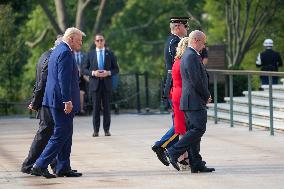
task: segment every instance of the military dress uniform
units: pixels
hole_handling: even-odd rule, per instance
[[[281,67],[282,65],[282,60],[280,54],[272,49],[273,48],[267,48],[267,49],[259,54],[256,62],[256,66],[261,68],[261,71],[278,71],[278,67]],[[268,76],[261,76],[261,79],[262,85],[266,85],[269,84]],[[278,82],[278,78],[277,76],[273,76],[272,79],[272,84],[277,84]]]
[[[170,107],[171,105],[171,101],[172,100],[168,99],[169,95],[172,85],[172,68],[176,54],[176,49],[180,41],[180,37],[172,33],[171,33],[168,38],[165,45],[164,51],[165,65],[167,74],[166,81],[163,91],[163,98],[169,101]],[[155,143],[152,147],[152,149],[156,154],[158,158],[164,165],[169,166],[169,163],[164,152],[165,148],[169,147],[178,141],[178,134],[175,134],[174,125],[172,125],[172,127],[168,130],[166,134],[164,134],[160,140],[155,142]],[[170,21],[170,23],[175,23],[184,24],[186,28],[187,26],[189,17],[172,17]]]

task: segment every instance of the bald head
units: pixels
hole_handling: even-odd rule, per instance
[[[193,48],[199,52],[205,47],[206,37],[206,35],[201,31],[199,30],[195,30],[191,32],[188,37],[189,39],[189,46],[193,47]]]

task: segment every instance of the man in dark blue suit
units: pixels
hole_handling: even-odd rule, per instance
[[[200,144],[201,138],[206,131],[207,115],[207,109],[206,104],[211,101],[211,97],[210,93],[208,89],[208,77],[206,69],[201,60],[201,57],[199,53],[205,46],[206,37],[204,33],[198,30],[195,30],[189,34],[189,45],[182,56],[180,69],[182,78],[182,94],[180,102],[180,109],[184,111],[186,120],[187,132],[178,142],[168,149],[167,154],[169,158],[171,164],[178,170],[180,169],[177,163],[178,157],[186,151],[190,152],[189,153],[189,157],[191,168],[191,173],[206,172],[211,172],[216,170],[213,168],[207,168],[200,154]]]
[[[86,61],[83,67],[84,69],[84,74],[88,75],[90,79],[89,85],[89,89],[92,93],[93,109],[93,126],[94,130],[93,137],[99,137],[100,122],[100,118],[101,104],[103,107],[103,128],[106,136],[111,136],[110,129],[111,117],[110,108],[110,104],[112,88],[112,76],[118,74],[119,70],[116,57],[113,52],[105,47],[105,39],[103,34],[99,33],[94,36],[94,42],[96,46],[96,49],[91,50],[87,55]]]
[[[42,54],[37,64],[36,69],[36,80],[35,85],[33,91],[33,96],[30,104],[28,109],[37,111],[37,116],[40,120],[39,124],[39,128],[30,147],[28,157],[24,161],[22,165],[21,172],[30,174],[33,165],[44,149],[48,142],[53,132],[54,122],[50,111],[48,107],[42,106],[43,98],[45,90],[47,76],[48,70],[48,62],[50,55],[52,51],[62,40],[62,35],[60,35],[55,42],[54,47],[47,51]]]
[[[53,134],[44,150],[40,156],[36,161],[33,167],[31,174],[48,178],[52,178],[57,177],[54,175],[49,173],[47,167],[55,157],[57,161],[57,164],[55,168],[57,176],[78,177],[83,175],[82,174],[71,170],[70,161],[70,156],[72,143],[73,125],[74,114],[80,110],[80,99],[78,77],[79,73],[73,55],[73,51],[80,51],[82,44],[82,36],[86,35],[77,28],[72,27],[67,29],[64,34],[63,40],[53,51],[50,56],[48,70],[48,74],[45,92],[44,96],[43,105],[50,108],[55,125]]]

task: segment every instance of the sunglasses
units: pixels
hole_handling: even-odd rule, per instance
[[[105,40],[103,39],[98,39],[94,41],[98,42],[103,42]]]

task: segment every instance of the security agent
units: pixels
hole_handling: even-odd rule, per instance
[[[172,66],[174,62],[174,58],[176,54],[176,49],[181,38],[186,36],[187,35],[188,25],[188,21],[189,17],[171,17],[170,21],[170,25],[171,33],[168,38],[165,45],[164,53],[165,61],[165,65],[167,73],[167,77],[163,92],[163,98],[170,102],[169,103],[171,106],[171,101],[168,99],[170,90],[172,86],[172,77],[171,72]],[[178,141],[178,136],[174,131],[174,125],[172,125],[172,126],[164,136],[152,146],[152,149],[156,154],[158,158],[164,165],[169,166],[169,162],[167,159],[165,152],[165,148],[169,147],[173,144]]]
[[[272,49],[273,45],[273,40],[271,39],[265,39],[263,45],[266,49],[266,50],[258,54],[257,60],[256,62],[256,66],[261,68],[261,71],[278,71],[278,67],[281,67],[282,65],[282,60],[280,54]],[[262,85],[266,85],[269,84],[268,76],[260,76]],[[272,84],[277,84],[278,82],[278,78],[277,76],[273,76],[272,79]]]

